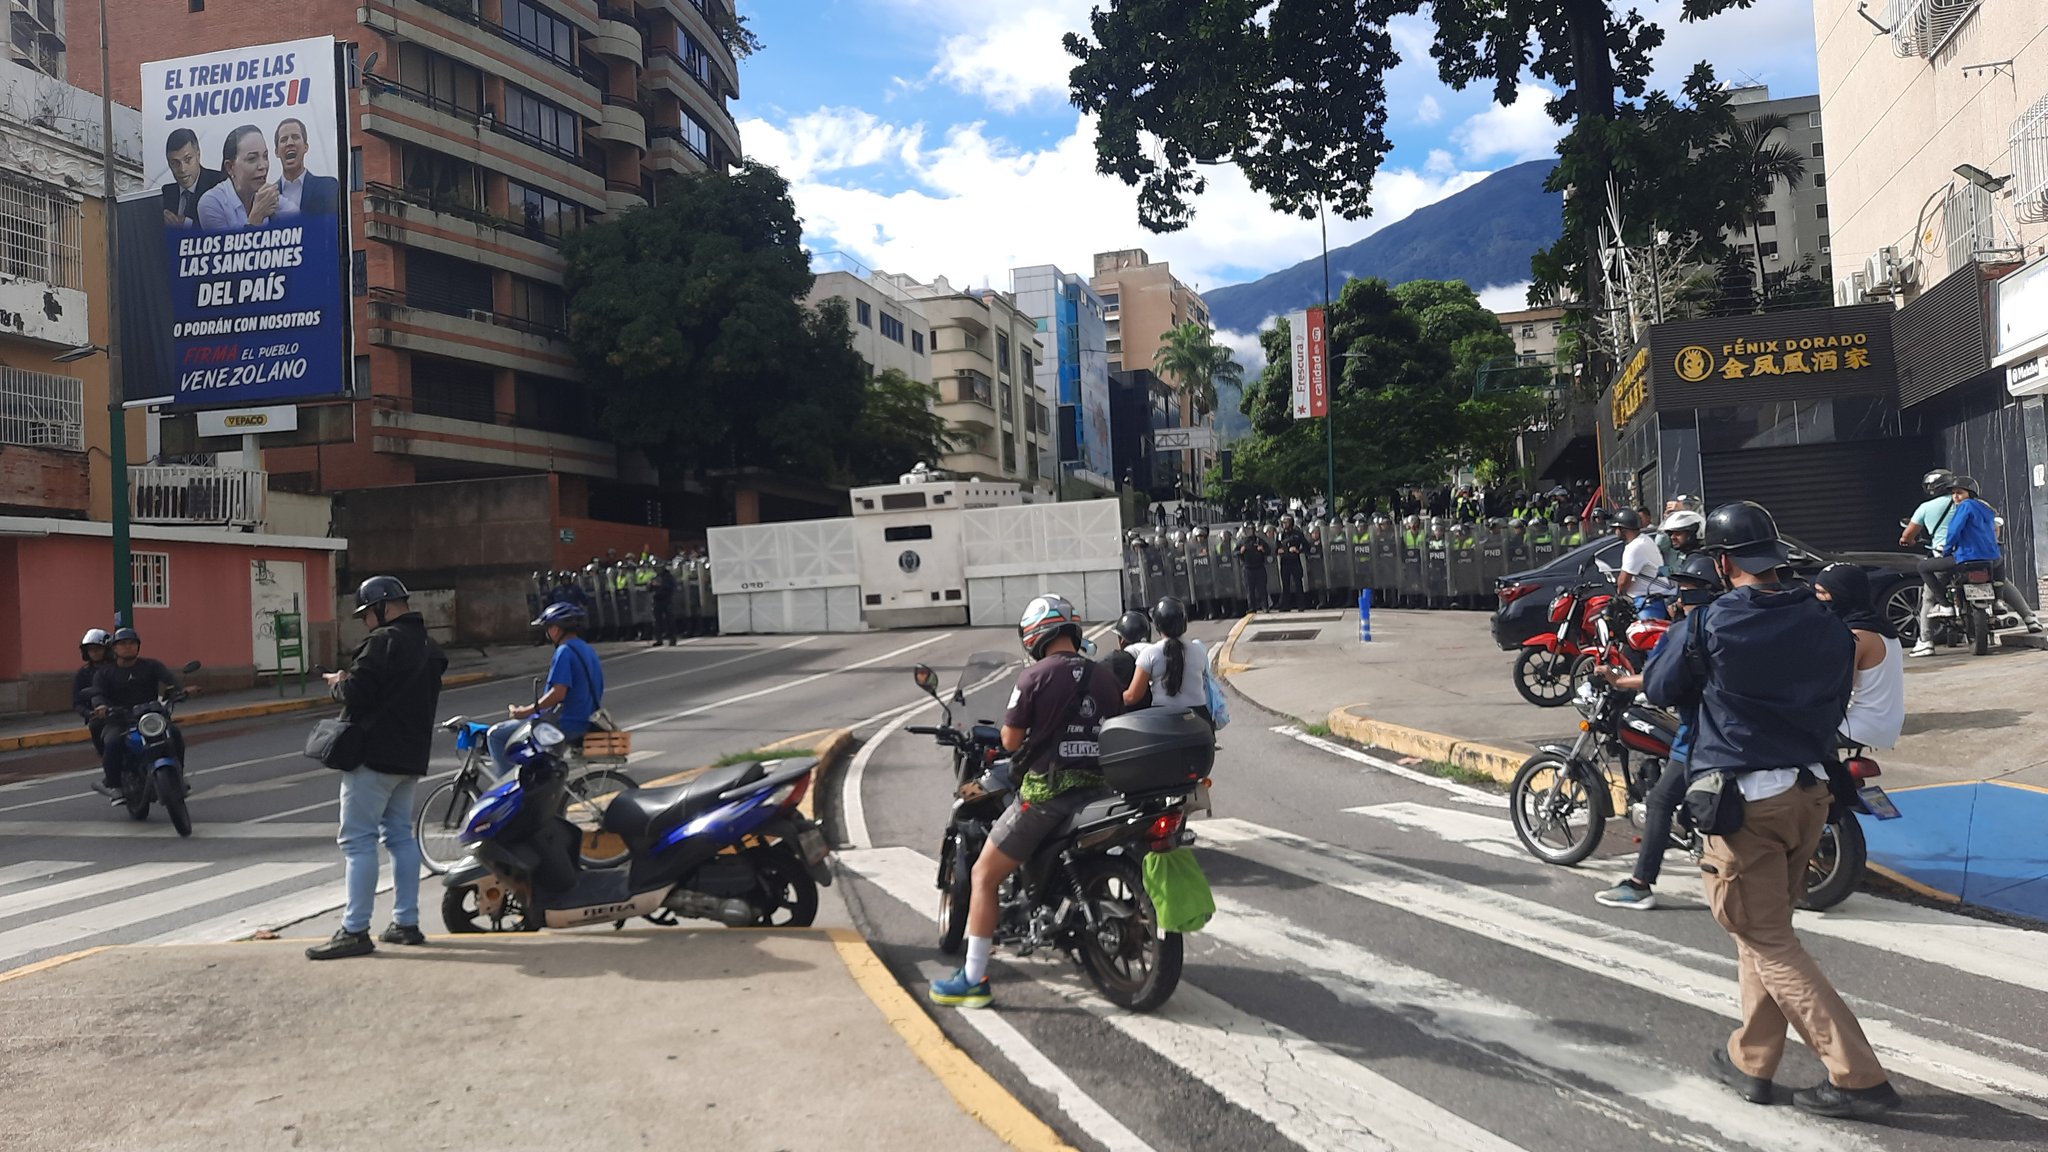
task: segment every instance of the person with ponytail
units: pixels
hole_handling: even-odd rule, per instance
[[[1136,707],[1149,694],[1152,707],[1188,709],[1213,724],[1208,705],[1207,687],[1208,665],[1206,650],[1199,640],[1183,638],[1189,621],[1185,605],[1174,597],[1161,599],[1152,611],[1152,624],[1163,639],[1138,651],[1137,668],[1124,697],[1126,707]]]

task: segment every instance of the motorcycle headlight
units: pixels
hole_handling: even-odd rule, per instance
[[[1589,716],[1597,705],[1599,694],[1599,689],[1592,679],[1588,679],[1580,684],[1574,695],[1574,704],[1582,714]]]
[[[154,740],[163,736],[168,728],[168,719],[160,712],[145,712],[137,720],[137,730],[147,739]]]

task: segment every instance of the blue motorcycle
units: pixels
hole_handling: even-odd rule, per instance
[[[193,827],[186,799],[187,791],[173,733],[177,731],[172,715],[174,706],[188,696],[184,688],[166,688],[157,700],[137,707],[108,709],[109,725],[121,730],[118,738],[123,742],[122,803],[133,820],[147,820],[153,802],[161,804],[180,837],[190,837]],[[186,675],[202,667],[194,660],[180,670]]]
[[[565,735],[550,722],[528,721],[506,748],[517,772],[482,795],[466,814],[461,840],[469,854],[444,877],[443,920],[449,932],[526,931],[613,922],[616,927],[637,916],[667,926],[683,918],[709,919],[729,926],[806,927],[816,918],[819,886],[831,883],[824,832],[796,808],[812,783],[816,759],[749,762],[714,768],[679,786],[622,791],[610,797],[598,821],[598,834],[616,837],[625,850],[619,864],[589,868],[579,851],[585,833],[561,815],[570,778]]]

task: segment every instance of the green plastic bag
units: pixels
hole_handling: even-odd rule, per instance
[[[1158,913],[1161,928],[1166,932],[1191,933],[1203,928],[1215,912],[1215,904],[1209,884],[1194,853],[1185,847],[1168,852],[1147,854],[1144,861],[1144,879],[1147,890]]]

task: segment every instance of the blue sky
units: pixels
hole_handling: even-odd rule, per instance
[[[1132,190],[1093,172],[1093,129],[1066,101],[1062,32],[1084,29],[1090,0],[740,0],[765,49],[743,65],[736,113],[748,155],[779,167],[788,179],[812,249],[844,252],[870,267],[1006,288],[1009,267],[1047,262],[1085,273],[1093,251],[1142,246],[1200,288],[1241,282],[1305,259],[1317,251],[1316,225],[1275,214],[1233,171],[1216,172],[1192,228],[1169,235],[1148,234],[1137,224]],[[1376,179],[1373,216],[1361,221],[1331,221],[1331,246],[1350,243],[1513,162],[1552,155],[1559,130],[1543,116],[1537,90],[1505,109],[1481,91],[1452,92],[1435,78],[1427,18],[1413,17],[1394,26],[1404,62],[1389,78],[1391,153]],[[1803,0],[1759,0],[1753,8],[1690,25],[1677,21],[1678,0],[1650,0],[1639,8],[1668,31],[1658,59],[1660,85],[1673,87],[1698,59],[1711,59],[1723,79],[1767,83],[1780,97],[1816,90],[1811,5]]]

